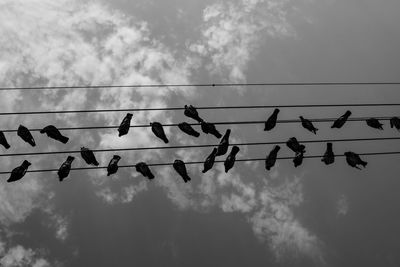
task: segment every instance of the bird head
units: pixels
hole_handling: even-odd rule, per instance
[[[276,145],[275,148],[276,151],[278,151],[282,148],[278,145]]]
[[[127,118],[132,118],[133,114],[129,113],[127,113],[126,117],[127,115]]]
[[[31,165],[31,163],[29,161],[25,160],[24,161],[22,164],[24,167],[27,167]]]
[[[118,155],[114,155],[113,158],[117,160],[120,160],[122,158]]]
[[[68,156],[67,161],[72,162],[75,158],[76,157],[70,156]]]

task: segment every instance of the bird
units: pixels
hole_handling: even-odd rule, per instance
[[[145,177],[146,177],[150,180],[154,179],[154,176],[148,166],[145,162],[140,162],[135,165],[136,171],[140,173]]]
[[[200,118],[197,111],[195,107],[191,105],[185,105],[184,108],[184,115],[195,120],[200,123],[204,120]]]
[[[348,164],[349,165],[354,168],[361,170],[361,168],[356,165],[361,165],[365,168],[368,163],[362,160],[358,154],[353,152],[345,152],[344,155],[346,156],[346,160]]]
[[[120,137],[125,135],[128,134],[130,127],[131,121],[133,114],[129,113],[128,112],[122,121],[118,129],[119,134],[118,136]]]
[[[264,131],[269,131],[273,129],[276,125],[278,113],[281,111],[279,109],[275,109],[272,114],[265,123],[265,126]]]
[[[302,116],[299,117],[301,121],[303,127],[311,132],[313,132],[315,135],[318,130],[318,129],[314,127],[314,126],[310,120],[306,119]]]
[[[327,148],[325,153],[322,159],[320,160],[323,162],[327,165],[333,164],[335,160],[335,156],[333,152],[332,145],[332,143],[327,143]]]
[[[29,130],[29,129],[22,125],[20,125],[17,131],[17,135],[21,137],[24,141],[28,143],[33,147],[35,147],[36,146],[35,141],[32,135]]]
[[[66,178],[67,178],[70,172],[72,163],[74,161],[75,157],[71,156],[68,156],[66,160],[60,167],[57,173],[59,178],[60,183],[61,182]]]
[[[208,122],[202,121],[201,124],[201,128],[203,132],[207,134],[211,134],[218,138],[218,139],[222,137],[222,136],[216,128],[214,124]]]
[[[215,159],[217,152],[217,148],[214,148],[210,155],[207,157],[204,163],[204,168],[202,172],[203,173],[205,173],[213,167],[215,160]]]
[[[165,134],[162,124],[158,122],[153,122],[151,123],[150,123],[152,131],[157,137],[164,141],[165,144],[169,143],[169,141]]]
[[[0,132],[0,143],[3,147],[4,145],[4,148],[9,149],[10,147],[10,146],[3,132],[1,130]]]
[[[221,156],[226,154],[228,150],[229,144],[229,139],[231,131],[230,129],[227,129],[226,132],[222,138],[219,145],[218,146],[216,156]]]
[[[303,152],[300,152],[296,153],[296,154],[293,160],[294,165],[296,168],[302,164],[304,158],[304,154]]]
[[[379,122],[379,120],[375,118],[370,118],[366,120],[367,125],[371,127],[376,129],[383,130],[383,124]]]
[[[331,127],[332,128],[337,128],[339,129],[343,127],[343,126],[347,121],[350,116],[351,116],[352,112],[348,110],[348,111],[344,112],[346,113],[340,117],[335,121]]]
[[[305,153],[305,147],[304,145],[300,145],[296,138],[295,137],[291,137],[286,143],[286,144],[290,149],[296,153],[300,152]]]
[[[185,183],[186,183],[192,179],[188,176],[187,171],[185,165],[185,163],[181,160],[175,160],[173,164],[173,167],[178,174],[182,177]]]
[[[185,122],[181,122],[183,123],[179,123],[178,126],[180,130],[189,135],[196,137],[196,138],[200,136],[200,133],[193,129],[191,125]]]
[[[265,163],[265,167],[268,171],[275,165],[278,153],[280,149],[280,146],[278,145],[277,144],[269,154],[266,159]]]
[[[121,158],[119,155],[114,155],[112,159],[111,159],[107,168],[107,176],[109,176],[116,173],[118,170],[118,163]]]
[[[11,174],[8,180],[6,181],[9,183],[17,181],[23,178],[26,173],[28,169],[31,164],[29,161],[25,160],[24,160],[22,164],[19,166],[15,168],[11,171]]]
[[[97,161],[93,152],[93,151],[85,147],[81,147],[81,155],[83,159],[84,159],[87,164],[97,166],[99,165],[98,161]]]
[[[240,149],[236,146],[233,146],[230,153],[227,157],[224,163],[225,169],[225,173],[227,173],[234,165],[236,158],[236,156]]]
[[[58,141],[64,144],[66,144],[69,140],[69,138],[62,135],[58,129],[53,125],[49,125],[47,126],[41,130],[40,131],[41,135],[42,134],[46,133],[48,137]]]
[[[395,128],[400,131],[400,119],[398,117],[394,117],[390,119],[390,124],[391,128]]]

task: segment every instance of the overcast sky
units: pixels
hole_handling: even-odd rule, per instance
[[[150,182],[131,169],[121,169],[116,176],[107,177],[104,170],[71,172],[70,177],[60,184],[55,173],[30,173],[18,183],[0,183],[0,265],[45,267],[130,266],[399,266],[400,189],[398,156],[363,157],[369,165],[362,171],[351,168],[339,157],[333,166],[326,167],[317,159],[306,159],[301,167],[294,169],[292,161],[279,161],[272,171],[266,172],[263,162],[239,163],[226,175],[220,163],[203,175],[201,165],[187,166],[192,182],[185,184],[170,166],[152,168],[156,178]],[[399,81],[400,43],[400,2],[396,0],[235,0],[229,1],[207,0],[115,0],[111,1],[37,0],[0,0],[0,87],[148,84],[169,84],[287,82],[378,82]],[[276,87],[165,88],[35,91],[0,91],[0,112],[116,108],[180,107],[189,104],[196,106],[373,103],[400,103],[399,86],[274,86]],[[6,135],[12,148],[6,153],[72,150],[85,146],[94,149],[157,146],[164,145],[148,128],[135,128],[120,139],[116,130],[63,131],[71,140],[64,146],[37,132],[33,132],[37,145],[34,149],[11,133]],[[316,137],[298,124],[282,124],[269,133],[263,131],[263,125],[217,126],[221,132],[232,129],[231,142],[256,142],[285,141],[294,135],[300,140],[340,138],[394,137],[400,135],[385,122],[383,132],[367,127],[364,122],[351,122],[340,130],[332,130],[327,122],[315,125],[320,129]],[[30,128],[41,128],[50,124],[61,127],[119,125],[125,113],[1,116],[1,129],[16,129],[20,123]],[[205,160],[211,148],[174,150],[122,152],[120,164],[134,164],[140,161],[151,163]],[[265,120],[273,110],[267,109],[247,110],[200,110],[200,116],[210,121]],[[58,168],[68,155],[1,158],[1,171],[9,171],[26,159],[32,162],[31,169]],[[335,153],[398,151],[399,141],[334,143]],[[132,124],[191,122],[181,111],[134,112]],[[345,108],[311,108],[281,109],[280,119],[293,119],[301,115],[311,118],[337,117],[346,112]],[[197,139],[185,135],[175,128],[165,128],[172,145],[218,144],[216,137],[203,134]],[[350,108],[355,117],[400,115],[399,108],[387,107],[361,108]],[[242,146],[237,158],[264,158],[273,146]],[[324,154],[325,143],[307,145],[307,155]],[[98,153],[97,157],[103,167],[115,153]],[[78,154],[73,167],[87,166]],[[281,147],[280,156],[293,155],[286,147]]]

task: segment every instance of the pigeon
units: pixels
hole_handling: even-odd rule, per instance
[[[325,153],[322,159],[320,160],[323,162],[327,165],[333,164],[335,160],[335,156],[332,149],[332,143],[327,143],[327,148]]]
[[[84,159],[87,164],[91,165],[98,166],[99,164],[95,157],[94,153],[90,149],[83,147],[81,147],[81,155],[83,159]]]
[[[140,173],[145,177],[146,177],[150,180],[154,179],[154,176],[146,163],[142,162],[140,162],[135,165],[136,171]]]
[[[290,149],[296,153],[305,153],[305,147],[304,145],[300,145],[295,137],[291,137],[286,143],[286,144]]]
[[[390,124],[391,128],[395,128],[394,127],[398,130],[400,131],[400,119],[398,117],[394,117],[390,119]]]
[[[346,160],[349,166],[356,168],[360,170],[362,169],[356,165],[361,165],[365,168],[368,163],[362,160],[359,155],[353,152],[345,152],[344,155],[346,156]]]
[[[162,124],[158,122],[152,122],[154,123],[150,123],[151,127],[152,130],[155,135],[166,143],[166,144],[170,142],[169,141],[166,136],[163,128]]]
[[[231,131],[230,129],[227,129],[225,135],[223,136],[217,149],[217,153],[216,156],[221,156],[226,154],[228,150],[229,144],[229,139]]]
[[[311,132],[313,132],[315,135],[318,130],[318,129],[314,127],[314,126],[310,120],[306,119],[302,116],[300,116],[301,122],[303,127]]]
[[[35,141],[32,135],[29,130],[25,126],[21,125],[20,125],[17,132],[17,135],[21,137],[24,141],[28,143],[33,147],[35,147],[36,146]]]
[[[296,168],[302,164],[304,158],[304,154],[303,152],[299,152],[298,154],[297,152],[293,160],[294,165]]]
[[[11,148],[10,147],[10,145],[9,145],[5,136],[3,132],[1,130],[0,133],[0,144],[6,148],[7,149]]]
[[[195,120],[200,123],[204,120],[200,118],[196,109],[196,108],[191,105],[185,105],[184,109],[184,115]]]
[[[70,172],[72,163],[74,161],[75,157],[71,156],[68,156],[67,160],[61,165],[57,173],[59,178],[60,183],[61,182],[66,178],[67,178]]]
[[[189,135],[196,137],[196,138],[200,136],[200,133],[193,129],[191,125],[185,122],[181,122],[183,123],[179,123],[178,126],[180,130]]]
[[[265,126],[264,131],[269,131],[273,129],[276,125],[278,113],[281,111],[279,109],[275,109],[273,113],[268,119],[265,123]]]
[[[184,161],[179,160],[175,160],[173,164],[173,167],[178,174],[182,177],[185,183],[186,183],[192,179],[188,176]]]
[[[31,164],[31,163],[26,160],[24,160],[22,164],[19,166],[13,169],[9,178],[7,181],[8,183],[17,181],[23,178],[26,173],[28,169]]]
[[[205,173],[213,167],[215,160],[215,159],[217,152],[217,148],[214,148],[210,155],[207,157],[204,163],[204,168],[202,172],[203,173]]]
[[[111,159],[107,168],[107,176],[109,176],[116,173],[118,170],[118,163],[121,158],[119,155],[114,155],[112,159]]]
[[[225,173],[227,173],[234,165],[236,158],[236,156],[240,149],[236,146],[233,146],[230,153],[226,159],[224,163],[225,169]]]
[[[118,136],[120,137],[125,135],[128,134],[130,127],[130,125],[133,114],[129,113],[128,112],[122,121],[118,129],[119,134]]]
[[[347,121],[348,119],[351,115],[352,114],[351,111],[346,111],[344,115],[343,115],[335,121],[331,127],[332,128],[338,128],[338,129],[343,127],[343,126]]]
[[[58,141],[64,144],[65,144],[68,142],[69,138],[62,135],[58,129],[54,126],[53,125],[49,125],[42,129],[40,132],[42,134],[46,133],[48,137]]]
[[[268,171],[275,165],[277,157],[277,155],[280,149],[280,146],[278,145],[276,145],[272,151],[269,154],[266,159],[265,163],[265,167]]]
[[[216,128],[214,124],[203,121],[201,123],[201,128],[203,132],[207,134],[211,134],[218,138],[218,139],[222,137],[222,136]]]
[[[383,130],[383,124],[379,122],[379,120],[375,118],[371,118],[366,120],[367,125],[371,127],[376,129]]]

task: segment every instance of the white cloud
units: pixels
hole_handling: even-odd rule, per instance
[[[50,263],[46,260],[40,257],[38,257],[36,252],[31,249],[27,249],[19,245],[9,249],[6,253],[0,254],[0,265],[4,267],[21,267],[25,266],[42,267],[51,267]]]
[[[349,205],[347,197],[345,195],[341,195],[338,199],[336,205],[336,210],[338,215],[346,216],[349,211]]]

